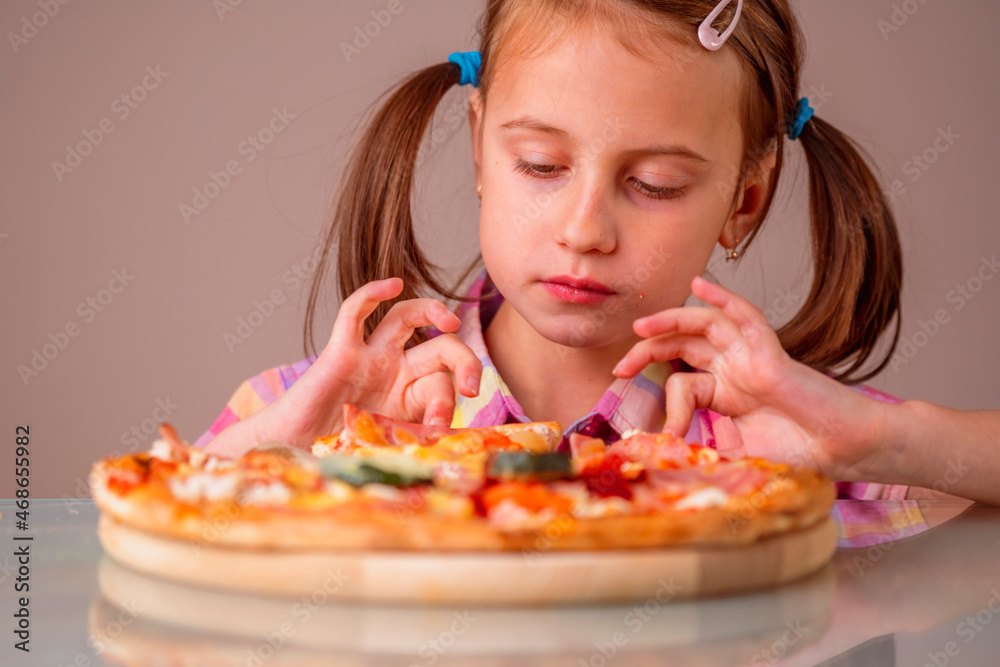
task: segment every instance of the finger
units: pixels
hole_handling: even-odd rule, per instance
[[[692,291],[695,296],[705,302],[723,311],[740,329],[745,334],[755,331],[761,327],[769,327],[765,315],[761,310],[745,299],[718,285],[712,283],[700,277],[696,277],[692,282]]]
[[[370,282],[364,285],[347,297],[341,305],[334,325],[331,340],[340,342],[351,341],[357,344],[364,343],[364,322],[375,310],[381,302],[394,298],[402,292],[404,282],[398,278],[390,278],[383,280]]]
[[[410,349],[405,352],[406,361],[415,375],[423,376],[442,371],[451,371],[462,394],[471,398],[478,394],[482,371],[482,363],[473,351],[453,334],[443,334]]]
[[[401,350],[417,328],[432,325],[445,332],[455,331],[460,326],[461,320],[441,302],[430,298],[420,298],[399,302],[393,305],[367,341],[369,345]]]
[[[159,432],[161,437],[167,441],[172,450],[183,450],[188,446],[186,442],[184,442],[175,428],[170,424],[166,422],[160,423]]]
[[[666,385],[666,405],[667,417],[663,428],[663,432],[669,432],[680,437],[684,437],[689,429],[692,418],[696,409],[707,409],[711,407],[715,392],[716,382],[714,376],[708,373],[675,373],[668,378]]]
[[[638,335],[648,338],[665,334],[683,334],[703,337],[717,349],[724,349],[741,337],[740,328],[721,311],[715,308],[693,307],[671,308],[637,320],[632,327]]]
[[[422,423],[427,425],[442,426],[449,426],[453,418],[455,407],[455,394],[454,385],[450,376],[443,372],[437,372],[420,378],[411,385],[411,395],[415,405],[423,410]]]
[[[634,345],[614,369],[614,375],[622,378],[633,377],[650,363],[680,358],[693,367],[707,369],[718,352],[704,337],[677,334],[647,338]]]

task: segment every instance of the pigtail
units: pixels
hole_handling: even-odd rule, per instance
[[[847,136],[825,121],[814,117],[804,126],[800,139],[808,162],[814,275],[810,292],[803,307],[791,321],[778,332],[783,346],[792,357],[814,368],[826,371],[849,365],[834,376],[841,381],[859,382],[873,377],[887,365],[899,339],[900,294],[902,282],[902,253],[893,214],[859,147]],[[891,346],[875,368],[857,377],[852,376],[874,353],[881,336],[894,320],[896,324]]]
[[[414,232],[411,202],[415,171],[422,139],[437,107],[448,90],[460,82],[460,67],[452,62],[426,68],[410,76],[395,89],[375,114],[352,153],[339,187],[338,199],[322,240],[322,250],[310,287],[304,327],[304,344],[307,355],[316,353],[313,331],[316,310],[335,244],[339,293],[342,300],[368,282],[391,277],[403,278],[403,293],[393,301],[382,303],[365,324],[365,337],[370,334],[395,302],[415,298],[430,289],[448,299],[459,298],[435,276],[436,270],[418,246]],[[418,329],[412,342],[418,343],[426,338]]]

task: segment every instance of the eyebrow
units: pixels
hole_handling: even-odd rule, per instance
[[[711,162],[708,159],[686,146],[675,144],[668,145],[654,145],[639,149],[629,150],[629,154],[662,155],[686,159],[694,162],[705,163]],[[527,130],[546,134],[567,141],[571,140],[570,135],[565,131],[528,117],[521,117],[500,125],[500,130]]]

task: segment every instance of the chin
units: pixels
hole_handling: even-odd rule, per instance
[[[599,326],[595,318],[581,317],[563,318],[563,322],[534,322],[530,323],[541,336],[554,343],[570,348],[589,349],[605,347],[621,341],[625,336],[614,336],[609,330],[606,322]]]

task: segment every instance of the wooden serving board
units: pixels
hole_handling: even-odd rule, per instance
[[[102,514],[97,531],[104,550],[117,561],[140,572],[194,585],[293,598],[309,597],[320,593],[328,601],[361,601],[396,604],[531,605],[605,603],[656,598],[660,601],[739,592],[777,586],[815,572],[830,560],[837,546],[836,523],[829,517],[805,529],[764,539],[747,546],[532,553],[483,553],[369,552],[305,550],[251,550],[214,546],[156,535],[133,528]]]
[[[578,664],[565,656],[575,654],[587,661],[597,642],[621,630],[628,636],[627,647],[615,655],[613,666],[662,664],[663,658],[642,657],[668,650],[671,664],[743,664],[762,648],[781,641],[791,620],[811,629],[789,652],[824,636],[832,621],[832,604],[837,578],[832,565],[774,591],[698,601],[587,606],[509,607],[421,606],[304,602],[186,585],[139,573],[105,556],[98,565],[97,575],[100,591],[90,608],[90,639],[110,647],[104,658],[130,665],[165,664],[164,656],[183,655],[177,664],[227,667],[247,663],[246,649],[283,627],[288,642],[281,648],[282,667],[330,665],[330,653],[336,653],[336,664],[384,665],[423,663],[416,658],[427,643],[460,618],[473,621],[435,666],[468,666],[474,656],[492,666],[533,664],[540,666],[537,656],[564,656],[544,664]],[[122,620],[138,609],[142,613],[123,629]],[[391,660],[391,656],[408,656],[411,660]],[[353,662],[344,655],[366,656]],[[298,652],[302,661],[289,657]]]

